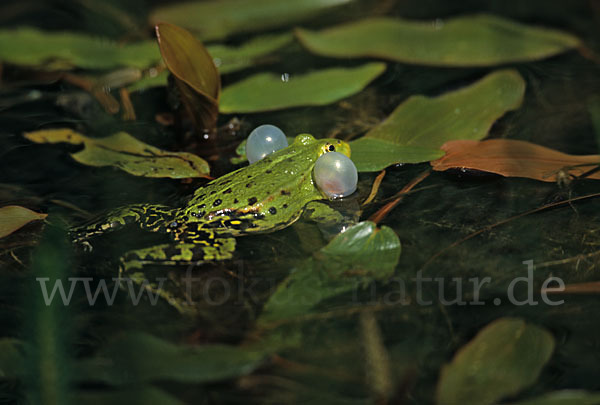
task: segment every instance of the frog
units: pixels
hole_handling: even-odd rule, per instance
[[[291,225],[307,212],[310,220],[339,222],[341,214],[329,205],[322,203],[328,199],[314,181],[313,168],[318,158],[324,154],[336,151],[350,157],[351,153],[350,147],[346,142],[336,139],[317,139],[309,134],[299,134],[290,145],[267,156],[259,161],[226,174],[196,189],[185,205],[178,207],[156,204],[134,204],[115,209],[100,220],[74,229],[71,233],[75,242],[88,244],[90,238],[133,224],[147,231],[166,233],[170,238],[170,242],[127,252],[120,258],[119,273],[120,277],[128,275],[139,283],[143,277],[142,268],[147,265],[181,265],[231,259],[235,251],[237,237],[277,231]],[[181,312],[186,312],[182,303],[165,291],[158,291],[167,301]],[[146,285],[146,288],[153,289],[155,285]]]

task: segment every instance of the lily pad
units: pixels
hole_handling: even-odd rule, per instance
[[[399,62],[437,66],[486,66],[543,59],[577,47],[582,43],[577,37],[561,31],[530,26],[491,15],[482,14],[442,20],[423,22],[389,18],[371,18],[327,29],[320,32],[298,29],[297,34],[300,41],[309,51],[323,56],[345,58],[375,57]]]
[[[489,74],[471,85],[433,98],[420,95],[412,96],[399,105],[386,120],[371,130],[363,137],[351,142],[352,158],[359,171],[377,171],[395,163],[416,163],[430,161],[443,155],[440,149],[445,142],[458,139],[466,139],[479,140],[486,137],[493,123],[504,114],[519,107],[525,93],[525,82],[516,70],[501,70]]]
[[[82,33],[45,31],[28,27],[0,30],[0,61],[17,65],[39,68],[45,70],[62,70],[77,67],[97,70],[124,67],[146,68],[156,64],[160,61],[160,54],[155,41],[145,41],[129,44],[121,45],[106,39],[88,36]]]
[[[515,318],[502,318],[493,322],[480,331],[470,342],[458,351],[451,363],[443,367],[437,389],[437,401],[438,405],[451,404],[475,404],[479,405],[494,404],[503,397],[513,395],[534,383],[553,352],[555,345],[553,336],[544,329]]]
[[[207,162],[201,158],[191,153],[165,151],[142,142],[123,131],[104,138],[93,138],[87,137],[70,129],[53,129],[25,133],[24,137],[36,143],[59,143],[64,142],[76,145],[84,145],[84,149],[70,155],[77,161],[88,166],[113,166],[137,176],[152,177],[186,178],[195,177],[206,177],[209,172],[209,167]]]
[[[303,20],[332,7],[348,3],[352,0],[300,0],[284,2],[277,0],[212,0],[208,1],[189,1],[157,8],[151,13],[150,21],[153,25],[160,22],[169,22],[193,31],[201,40],[210,40],[221,39],[233,33],[261,31],[287,25]]]
[[[179,90],[181,100],[190,116],[194,121],[196,129],[211,129],[215,127],[218,116],[218,108],[221,85],[219,74],[211,56],[202,43],[193,36],[189,31],[171,24],[161,23],[156,26],[156,33],[162,57],[167,67],[175,78],[175,82]]]
[[[108,343],[95,358],[84,360],[76,363],[78,381],[99,381],[112,385],[126,385],[158,381],[175,381],[185,383],[201,383],[217,381],[232,378],[250,373],[266,359],[267,355],[264,350],[217,344],[211,345],[193,346],[177,345],[142,332],[131,332],[118,337]]]
[[[288,76],[278,75],[271,73],[263,73],[255,75],[226,87],[223,92],[219,108],[222,113],[246,113],[276,110],[301,106],[315,106],[326,105],[338,101],[361,91],[373,80],[385,71],[385,63],[369,63],[353,68],[334,68],[316,71],[302,75],[292,74]]]
[[[374,222],[362,222],[351,227],[334,238],[331,242],[300,265],[291,274],[277,289],[267,302],[258,322],[264,324],[294,318],[311,312],[320,302],[340,294],[351,291],[376,280],[384,280],[392,276],[399,259],[401,250],[400,240],[393,230],[385,226],[378,228]]]
[[[43,219],[47,217],[47,214],[39,213],[35,212],[23,207],[22,206],[10,206],[0,207],[0,238],[4,237],[14,232],[30,222]]]

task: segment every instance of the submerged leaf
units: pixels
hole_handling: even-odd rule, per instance
[[[359,171],[377,171],[395,163],[415,163],[427,161],[441,156],[440,148],[446,141],[458,139],[471,139],[478,140],[486,137],[494,122],[508,111],[515,109],[520,106],[524,95],[525,83],[521,76],[515,70],[501,70],[489,74],[476,82],[466,87],[431,98],[419,95],[410,97],[398,106],[386,120],[371,130],[363,137],[350,143],[353,152],[352,158]]]
[[[151,386],[137,386],[118,390],[83,390],[72,394],[71,399],[71,403],[80,404],[93,405],[116,404],[114,405],[125,404],[163,405],[184,405],[184,403],[162,390]]]
[[[438,405],[471,404],[482,405],[493,404],[504,397],[515,394],[534,383],[553,352],[555,345],[553,336],[544,329],[515,318],[502,318],[493,322],[480,331],[470,342],[459,350],[450,364],[443,367],[437,389],[437,401]]]
[[[506,177],[520,177],[549,182],[556,182],[562,171],[571,175],[578,176],[600,164],[600,155],[571,155],[538,145],[524,141],[508,139],[492,139],[483,141],[461,140],[447,142],[442,148],[446,153],[444,157],[430,163],[435,171],[442,171],[452,168],[466,168],[499,174]],[[591,179],[600,179],[600,171],[585,177]]]
[[[580,390],[562,390],[549,393],[537,398],[515,402],[512,402],[508,405],[600,405],[600,393],[592,392],[588,392]]]
[[[121,45],[108,40],[89,36],[81,33],[43,31],[35,28],[23,27],[24,28],[0,30],[0,61],[17,65],[39,68],[46,70],[61,70],[76,67],[92,69],[111,69],[121,67],[147,68],[160,62],[160,54],[156,45],[155,41],[144,41],[136,43]]]
[[[221,84],[219,74],[211,56],[201,42],[194,37],[189,31],[171,24],[161,23],[156,26],[156,33],[162,57],[168,69],[173,75],[180,94],[181,100],[190,116],[194,120],[196,129],[213,129],[216,125]]]
[[[15,339],[9,338],[2,338],[0,341],[0,379],[21,377],[24,372],[24,357],[21,351],[23,343]]]
[[[486,66],[542,59],[575,48],[582,43],[577,37],[561,31],[529,26],[491,15],[478,15],[454,18],[446,21],[422,22],[388,18],[371,18],[327,29],[320,32],[314,32],[302,29],[297,29],[297,35],[302,44],[310,51],[320,55],[343,58],[354,57],[373,57],[387,59],[399,62],[438,66]]]
[[[375,280],[384,280],[392,275],[400,257],[401,247],[399,238],[392,229],[385,226],[379,228],[372,222],[362,222],[349,228],[335,238],[312,257],[303,262],[277,289],[267,302],[258,323],[266,323],[294,318],[311,312],[321,301],[358,288]]]
[[[280,0],[212,0],[208,1],[189,1],[157,8],[151,13],[150,20],[151,24],[162,22],[172,23],[193,31],[203,40],[221,39],[233,33],[261,31],[287,25],[309,17],[329,8],[347,3],[352,0],[299,0],[284,2]]]
[[[59,143],[64,142],[76,145],[84,145],[84,149],[70,155],[77,161],[83,164],[93,166],[113,166],[134,175],[148,177],[164,177],[177,178],[204,177],[208,175],[209,171],[208,163],[201,158],[191,153],[165,151],[142,142],[123,131],[104,138],[93,138],[87,137],[70,129],[54,129],[30,132],[23,135],[28,139],[37,143]]]
[[[4,237],[14,232],[22,227],[32,221],[39,220],[46,218],[48,214],[38,213],[20,206],[6,206],[4,207],[0,207],[0,238]]]
[[[326,105],[342,99],[359,92],[373,80],[385,71],[385,63],[369,63],[364,65],[352,68],[334,68],[316,71],[303,75],[294,75],[284,78],[280,75],[265,73],[258,74],[226,87],[223,92],[219,109],[223,113],[233,113],[269,111],[301,106],[313,106]]]
[[[99,381],[113,385],[137,384],[155,381],[175,381],[185,383],[200,383],[216,381],[232,378],[250,373],[266,359],[268,352],[264,350],[217,344],[196,346],[177,345],[150,335],[138,332],[131,332],[115,339],[102,349],[96,358],[85,360],[78,363],[78,380],[83,381]]]

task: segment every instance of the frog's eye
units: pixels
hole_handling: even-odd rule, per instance
[[[334,152],[335,150],[335,146],[333,145],[329,145],[328,149],[330,152]]]
[[[287,138],[282,130],[275,126],[266,124],[268,125],[261,125],[253,130],[248,137],[246,145],[246,155],[250,164],[258,161],[271,154],[288,146]]]
[[[322,155],[317,159],[314,169],[314,176],[316,184],[322,192],[330,198],[336,198],[345,197],[353,193],[357,187],[358,176],[356,167],[350,158],[338,152],[330,152]]]

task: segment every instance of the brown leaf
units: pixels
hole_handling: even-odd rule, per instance
[[[600,164],[600,155],[570,155],[545,147],[524,141],[505,139],[492,139],[483,141],[459,140],[446,142],[441,148],[447,153],[441,158],[431,162],[433,169],[437,171],[443,171],[451,168],[472,169],[499,174],[506,177],[523,177],[548,182],[556,182],[558,174],[566,172],[571,175],[578,176]],[[600,179],[600,171],[585,177],[591,179]]]
[[[221,84],[219,74],[211,56],[202,43],[186,30],[177,26],[166,23],[158,23],[155,28],[161,55],[167,67],[174,77],[182,102],[193,121],[197,129],[213,129],[216,125]]]
[[[30,210],[20,206],[6,206],[0,208],[0,238],[7,236],[32,221],[46,218],[47,214],[39,213]]]

